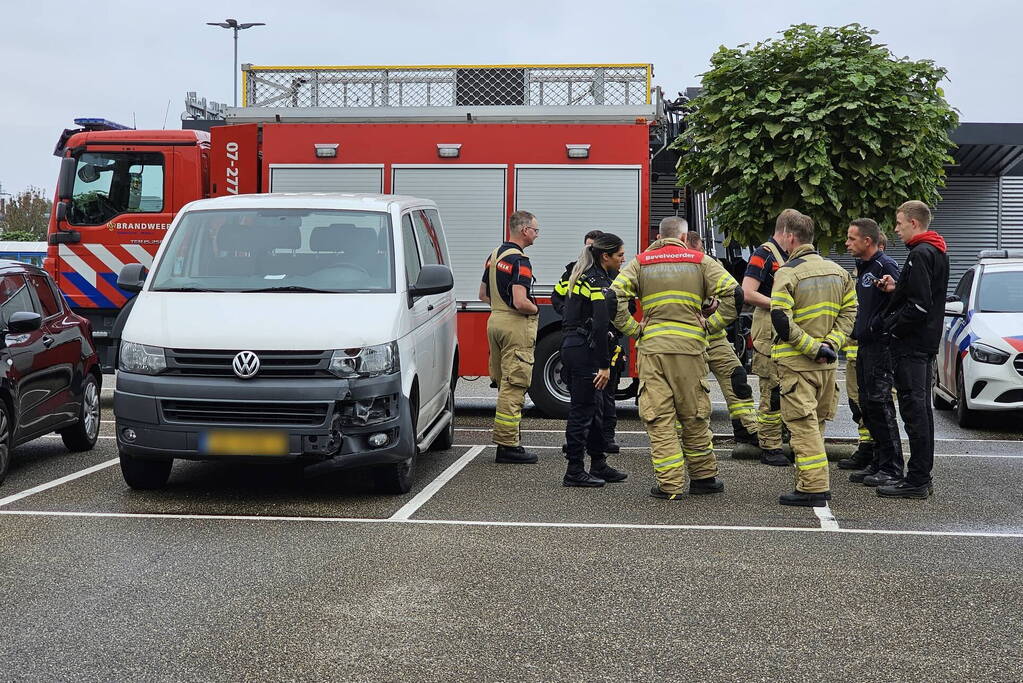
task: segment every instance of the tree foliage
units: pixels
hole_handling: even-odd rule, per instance
[[[52,202],[44,194],[42,189],[33,186],[29,188],[15,195],[7,204],[3,215],[0,219],[0,237],[7,240],[45,241]]]
[[[939,85],[947,71],[931,62],[896,58],[886,46],[872,41],[877,32],[857,25],[821,28],[804,24],[781,31],[781,38],[735,48],[721,47],[711,58],[711,69],[702,76],[703,92],[692,101],[686,129],[672,145],[682,153],[678,166],[679,183],[710,192],[710,213],[731,241],[745,245],[758,244],[772,233],[774,218],[785,208],[794,207],[811,216],[817,225],[818,247],[824,249],[843,238],[850,219],[868,216],[883,224],[892,224],[894,208],[909,198],[935,204],[939,199],[938,188],[944,185],[944,164],[951,162],[949,133],[958,123],[958,114],[949,106]]]

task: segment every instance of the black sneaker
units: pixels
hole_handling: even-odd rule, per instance
[[[856,451],[849,457],[839,460],[837,464],[839,469],[852,470],[859,470],[867,468],[871,463],[873,459],[873,449],[865,447],[861,442]]]
[[[767,450],[762,452],[760,459],[761,463],[773,466],[786,467],[791,466],[791,462],[781,449],[775,449],[771,450]]]
[[[510,446],[498,445],[495,460],[496,463],[512,464],[532,464],[538,462],[538,455],[527,452],[520,446]]]
[[[619,454],[621,451],[620,445],[613,440],[608,440],[604,452],[608,454]]]
[[[709,477],[709,478],[690,480],[689,493],[693,495],[702,495],[718,493],[724,491],[724,482],[716,480],[716,477]]]
[[[862,481],[863,485],[868,487],[889,486],[897,484],[902,481],[902,477],[895,476],[885,472],[877,472],[877,473],[865,476]]]
[[[566,473],[563,479],[563,486],[568,487],[601,487],[605,485],[605,480],[594,476],[584,470],[574,472],[570,472]]]
[[[653,497],[673,501],[682,500],[685,494],[681,491],[673,493],[669,493],[661,490],[658,486],[651,487],[650,495]]]
[[[924,485],[918,486],[910,484],[905,481],[901,481],[893,485],[889,485],[879,486],[876,490],[878,497],[891,498],[926,499],[932,494],[933,490],[932,484],[929,483]]]
[[[876,475],[878,471],[869,467],[853,472],[849,476],[849,481],[853,483],[863,483],[866,477]]]
[[[809,493],[796,490],[790,493],[781,495],[778,500],[781,505],[807,507],[824,507],[831,498],[830,491],[815,493]]]
[[[618,470],[606,464],[599,468],[591,467],[590,474],[603,480],[608,483],[614,483],[623,481],[629,477],[627,473]]]

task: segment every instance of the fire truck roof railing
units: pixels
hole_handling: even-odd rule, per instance
[[[535,114],[553,110],[574,112],[573,118],[588,118],[587,113],[607,115],[610,111],[645,111],[647,116],[660,107],[660,92],[651,88],[652,64],[480,65],[374,66],[257,66],[245,63],[242,67],[243,83],[243,107],[229,111],[228,118],[238,121],[248,117],[244,109],[276,109],[275,115],[287,116],[281,109],[330,110],[346,121],[352,118],[337,112],[358,110],[369,119],[369,111],[380,109],[429,112],[436,116],[454,115],[454,110],[483,108],[504,113],[514,110],[521,116],[533,118]]]

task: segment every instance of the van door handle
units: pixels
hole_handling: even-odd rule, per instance
[[[429,304],[427,307],[427,311],[433,311],[435,307],[433,304]]]
[[[47,347],[51,346],[54,340],[53,336],[45,335],[42,339],[43,344]]]

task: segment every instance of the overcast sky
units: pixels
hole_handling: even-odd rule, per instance
[[[950,70],[945,94],[967,122],[1023,122],[1022,62],[1018,48],[1023,4],[1017,0],[677,0],[673,2],[525,0],[468,3],[463,0],[316,1],[310,0],[226,2],[183,0],[167,3],[48,0],[0,4],[0,186],[11,194],[34,184],[53,194],[58,163],[51,153],[58,135],[77,116],[99,116],[142,128],[179,127],[185,91],[197,91],[201,97],[231,103],[233,67],[231,32],[204,24],[229,17],[269,24],[240,33],[239,61],[262,65],[368,65],[649,62],[655,65],[655,81],[669,96],[697,82],[715,48],[766,39],[791,24],[843,25],[855,21],[875,29],[898,56],[932,60]]]

